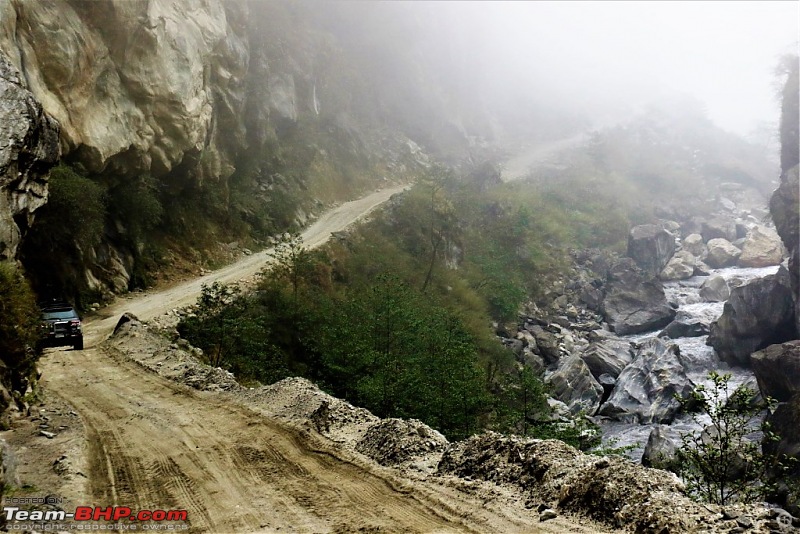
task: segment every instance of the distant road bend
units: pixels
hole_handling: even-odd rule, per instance
[[[505,161],[502,169],[501,176],[502,180],[507,182],[524,178],[529,175],[532,170],[550,162],[551,158],[557,155],[564,150],[575,147],[589,139],[589,132],[584,132],[565,139],[534,145]]]

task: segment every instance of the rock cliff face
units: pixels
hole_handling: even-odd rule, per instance
[[[0,141],[0,261],[15,258],[21,237],[33,221],[35,210],[44,205],[47,199],[47,172],[59,159],[58,124],[43,112],[42,107],[27,88],[19,73],[4,55],[0,52],[0,123],[2,130]]]
[[[245,35],[245,19],[240,2],[151,2],[129,1],[79,2],[56,1],[52,2],[5,2],[0,9],[0,45],[12,58],[47,111],[62,124],[61,143],[65,154],[72,154],[91,172],[111,171],[128,176],[144,172],[163,176],[188,155],[210,150],[215,156],[203,158],[200,167],[204,174],[226,177],[232,172],[229,142],[244,138],[242,128],[230,128],[233,117],[241,115],[244,103],[244,79],[249,61]]]
[[[324,4],[300,1],[200,0],[55,0],[44,2],[0,0],[0,47],[44,111],[61,125],[60,135],[47,137],[51,164],[58,159],[58,144],[66,162],[83,168],[84,174],[110,190],[148,175],[154,179],[166,205],[202,188],[211,189],[228,211],[233,179],[249,188],[238,195],[252,199],[241,217],[250,220],[276,197],[297,192],[307,209],[267,215],[282,227],[305,219],[318,202],[338,201],[363,189],[367,180],[378,180],[403,167],[403,156],[418,160],[423,150],[452,160],[466,156],[470,140],[487,130],[482,109],[436,74],[441,66],[454,63],[449,56],[427,53],[425,37],[435,36],[436,23],[420,21],[403,6]],[[25,219],[46,197],[46,183],[22,177],[23,185],[2,186],[9,190],[27,189],[28,201],[6,200],[0,206],[5,256],[14,257],[21,232],[8,221]],[[82,252],[83,261],[96,257],[137,257],[137,245],[116,238],[125,234],[125,221],[110,213],[102,250]],[[116,280],[131,280],[131,269],[96,264],[77,274],[90,289],[118,291]],[[377,29],[387,25],[411,31],[419,25],[431,25],[406,47],[393,46],[398,36]],[[363,173],[354,178],[353,162]]]
[[[789,252],[789,266],[790,278],[795,304],[795,337],[800,339],[800,182],[798,167],[800,160],[800,112],[798,101],[800,97],[800,63],[796,56],[791,63],[782,96],[781,141],[781,164],[782,172],[779,186],[770,199],[770,211],[778,232]]]
[[[343,29],[319,21],[331,9],[300,2],[250,2],[243,0],[129,0],[22,2],[0,1],[0,46],[11,58],[45,108],[62,125],[61,142],[65,154],[79,161],[92,173],[112,172],[128,176],[145,172],[162,177],[177,166],[190,164],[199,178],[226,178],[233,172],[239,154],[255,143],[282,136],[288,126],[304,119],[335,119],[354,128],[363,127],[368,116],[379,114],[381,108],[396,108],[403,87],[413,85],[424,92],[426,83],[365,82],[356,69],[371,59],[358,58],[347,49],[360,41],[334,33]],[[426,132],[426,124],[450,122],[463,138],[468,133],[452,114],[450,121],[431,116],[410,125],[405,117],[407,134]],[[394,94],[375,94],[389,86],[399,87]],[[400,74],[407,65],[396,64],[403,58],[393,57]],[[371,116],[376,122],[387,117]]]

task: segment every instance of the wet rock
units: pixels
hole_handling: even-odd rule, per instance
[[[706,335],[709,333],[709,326],[698,321],[689,322],[679,321],[677,320],[672,322],[663,330],[659,332],[658,337],[664,337],[674,339],[688,337],[698,337]]]
[[[676,312],[668,303],[661,283],[654,279],[647,279],[632,264],[625,260],[621,260],[609,271],[606,296],[602,306],[602,312],[610,327],[619,335],[626,335],[654,330],[665,326],[671,322],[675,316]]]
[[[639,225],[631,229],[628,240],[627,256],[631,258],[644,270],[656,276],[665,267],[675,251],[675,238],[667,231],[656,225]]]
[[[771,345],[759,351],[753,353],[750,360],[761,394],[774,398],[780,402],[790,401],[791,397],[800,393],[800,340],[794,340],[779,344]]]
[[[742,247],[742,252],[738,259],[738,265],[742,267],[751,267],[755,268],[781,264],[783,257],[784,249],[780,238],[775,230],[764,226],[756,226],[748,232],[745,242]]]
[[[703,238],[700,234],[691,234],[684,238],[682,244],[683,250],[687,251],[696,257],[702,257],[707,251]]]
[[[699,294],[702,299],[708,302],[724,302],[730,297],[730,289],[723,276],[717,275],[712,275],[703,283],[700,289]]]
[[[658,338],[650,338],[640,345],[633,362],[624,369],[617,379],[617,384],[609,399],[600,407],[599,414],[625,422],[654,423],[671,423],[680,408],[680,403],[675,399],[675,395],[682,397],[688,396],[693,387],[680,360],[678,345],[669,344]]]
[[[680,434],[666,425],[657,425],[652,430],[649,435],[647,443],[645,447],[642,459],[642,465],[650,467],[672,471],[676,471],[677,453],[682,443]]]
[[[708,253],[704,262],[713,268],[722,268],[735,265],[738,259],[741,254],[741,250],[733,245],[728,240],[721,238],[716,238],[708,241]]]
[[[725,304],[721,317],[711,325],[710,333],[707,343],[715,349],[722,360],[732,364],[747,366],[750,362],[750,354],[769,345],[783,342],[792,338],[794,328],[793,319],[793,304],[788,271],[782,266],[776,274],[753,280],[747,284],[734,288]]]
[[[593,376],[588,367],[578,355],[572,355],[562,360],[557,370],[548,376],[545,381],[551,388],[553,396],[567,405],[574,415],[582,411],[592,415],[596,410],[603,395],[603,389]]]
[[[660,280],[683,280],[692,277],[694,274],[696,259],[690,252],[683,250],[676,253],[669,261],[665,267],[661,272],[659,276]]]
[[[605,373],[615,378],[619,375],[622,371],[633,359],[633,354],[631,344],[629,341],[617,338],[604,338],[597,341],[593,341],[584,351],[581,356],[593,375],[598,378]]]

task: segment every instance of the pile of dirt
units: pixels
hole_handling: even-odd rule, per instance
[[[514,485],[525,493],[528,507],[544,506],[587,516],[611,527],[628,531],[660,533],[678,532],[769,532],[794,527],[782,524],[778,517],[781,512],[760,506],[721,507],[696,503],[685,496],[681,482],[670,472],[646,468],[620,457],[603,457],[584,454],[560,441],[515,438],[493,433],[485,433],[454,444],[443,454],[438,473]]]
[[[183,340],[174,343],[160,330],[138,320],[134,315],[126,313],[122,317],[107,343],[109,347],[113,348],[126,357],[138,363],[149,370],[169,379],[202,391],[234,391],[242,388],[231,373],[223,369],[208,366],[197,359],[201,353]]]
[[[432,454],[438,453],[437,459],[450,443],[442,434],[417,420],[407,420],[391,418],[381,420],[370,427],[362,439],[356,444],[356,450],[385,466],[398,466],[402,464],[421,460]]]
[[[352,450],[363,437],[369,427],[381,420],[364,408],[355,407],[347,402],[327,394],[312,382],[301,377],[290,377],[270,385],[243,391],[239,394],[247,404],[265,414],[283,421],[301,425],[309,425],[328,438],[344,445]]]

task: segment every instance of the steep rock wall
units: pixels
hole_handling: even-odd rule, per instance
[[[238,198],[250,198],[248,207],[239,208],[245,220],[278,220],[281,228],[300,221],[320,203],[344,200],[398,169],[404,169],[403,158],[417,159],[418,146],[454,161],[468,156],[470,139],[486,124],[481,106],[468,102],[437,72],[453,58],[435,55],[415,38],[405,47],[397,47],[396,35],[382,30],[382,21],[418,31],[419,20],[403,6],[359,6],[298,1],[216,0],[50,0],[39,2],[0,0],[0,51],[6,54],[46,113],[61,125],[59,142],[64,160],[110,190],[152,175],[166,207],[183,198],[203,196],[199,189],[212,190],[221,211],[231,210],[232,181],[239,180]],[[107,294],[123,290],[142,243],[125,242],[126,220],[110,211],[102,244],[95,250],[82,250],[69,263],[77,267],[71,278],[83,281],[83,288]],[[294,212],[271,213],[272,199],[288,197],[302,208]],[[0,205],[3,220],[14,219],[11,211]],[[421,33],[435,35],[436,25],[427,24]],[[39,187],[41,203],[47,197],[44,181]],[[131,261],[105,261],[101,258],[127,258]],[[368,20],[353,18],[362,12]]]
[[[42,107],[27,88],[19,73],[4,55],[0,52],[0,124],[2,128],[0,135],[0,260],[9,260],[15,257],[21,238],[33,222],[35,211],[47,202],[47,172],[59,159],[58,124],[43,112]]]
[[[0,47],[8,53],[48,112],[62,124],[61,143],[65,155],[70,154],[92,173],[109,171],[126,176],[146,172],[159,176],[167,173],[189,153],[211,150],[216,156],[203,158],[202,172],[225,177],[232,172],[231,162],[234,156],[221,147],[220,137],[230,140],[242,139],[241,128],[228,128],[220,135],[218,124],[237,124],[226,117],[241,114],[244,98],[244,78],[249,58],[242,23],[236,15],[243,8],[239,3],[197,0],[165,1],[110,0],[102,2],[65,1],[31,2],[7,0],[0,5]]]
[[[794,298],[795,338],[800,338],[800,180],[799,176],[800,151],[800,64],[796,56],[790,60],[787,78],[782,92],[781,139],[781,168],[782,172],[779,185],[770,200],[770,212],[777,230],[789,253],[789,264],[790,282]]]

